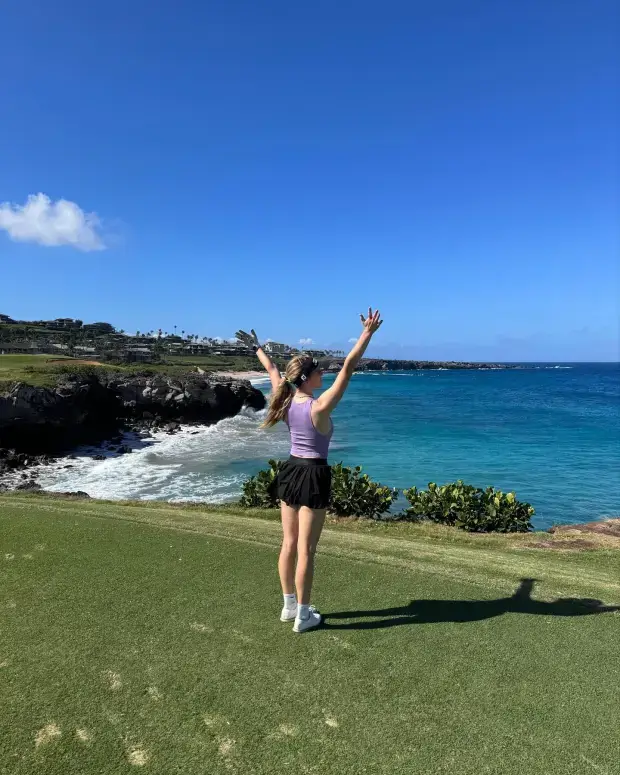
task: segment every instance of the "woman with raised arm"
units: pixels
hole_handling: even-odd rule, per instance
[[[270,427],[282,420],[288,425],[291,438],[291,457],[284,465],[278,477],[278,497],[281,502],[283,538],[278,565],[284,600],[280,621],[287,622],[294,621],[293,631],[300,633],[319,626],[323,617],[310,603],[315,554],[331,495],[331,470],[327,462],[329,446],[333,431],[331,415],[345,393],[352,376],[372,337],[382,323],[379,312],[369,309],[367,318],[360,314],[363,329],[362,334],[346,359],[332,386],[315,400],[313,393],[322,387],[322,372],[317,361],[303,354],[289,360],[284,379],[277,367],[260,345],[254,329],[248,334],[240,330],[236,337],[254,351],[269,374],[273,391],[264,427]]]

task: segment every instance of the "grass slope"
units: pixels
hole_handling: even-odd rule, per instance
[[[68,372],[84,372],[83,361],[66,356],[44,355],[0,355],[0,389],[7,388],[16,382],[24,382],[31,385],[47,387],[52,387]],[[171,356],[159,363],[138,363],[122,366],[107,364],[99,366],[87,366],[85,371],[90,372],[99,368],[109,371],[116,371],[120,373],[163,373],[173,375],[179,375],[195,371],[197,366],[207,372],[234,371],[242,372],[257,369],[256,357],[232,356],[185,357]]]
[[[208,773],[425,773],[521,775],[614,775],[619,772],[619,613],[589,615],[589,608],[569,598],[594,597],[620,604],[618,552],[603,549],[578,553],[527,549],[504,542],[446,539],[442,532],[403,532],[397,536],[329,527],[320,548],[315,600],[328,616],[324,629],[298,637],[277,618],[280,603],[275,566],[279,529],[277,522],[222,510],[36,498],[13,494],[0,497],[0,773],[12,775],[145,772],[169,775]],[[538,578],[530,598],[523,578]]]
[[[51,360],[64,361],[71,364],[72,359],[68,357],[48,355],[0,355],[0,389],[13,383],[20,381],[36,385],[44,385],[53,384],[55,380],[54,373],[58,365],[50,362]]]

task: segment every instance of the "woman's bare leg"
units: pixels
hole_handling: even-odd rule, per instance
[[[297,553],[298,558],[295,579],[298,604],[303,605],[309,605],[313,579],[314,559],[324,522],[326,510],[315,510],[300,506],[298,520],[298,530]]]
[[[299,510],[289,506],[282,502],[281,505],[281,511],[283,534],[283,538],[278,565],[283,594],[293,594],[295,590],[294,584],[295,574],[295,559],[297,551],[298,536],[299,530]]]

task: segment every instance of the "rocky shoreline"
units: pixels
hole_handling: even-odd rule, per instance
[[[86,376],[69,374],[53,388],[32,386],[19,382],[0,398],[0,489],[39,489],[36,479],[37,471],[63,457],[71,457],[72,450],[81,445],[97,445],[105,443],[107,451],[122,455],[133,450],[123,442],[123,433],[129,431],[144,439],[150,438],[153,431],[176,432],[181,426],[190,424],[211,425],[225,418],[236,416],[245,406],[260,411],[265,405],[265,396],[248,381],[193,373],[174,376],[163,374],[147,375],[133,374],[128,376],[104,371]]]
[[[358,364],[357,371],[406,371],[429,370],[503,370],[522,369],[527,367],[518,364],[477,363],[471,362],[441,361],[427,361],[387,359],[365,358]],[[337,372],[342,368],[343,360],[335,360],[326,365],[326,371]]]

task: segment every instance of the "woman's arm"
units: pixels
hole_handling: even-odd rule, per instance
[[[363,332],[345,360],[343,367],[337,376],[333,386],[323,393],[314,404],[314,408],[317,414],[331,414],[343,396],[349,384],[351,377],[364,354],[374,334],[382,324],[379,311],[373,312],[369,307],[368,317],[360,316],[363,327]]]
[[[252,328],[250,334],[242,330],[238,331],[236,334],[237,339],[255,352],[260,362],[268,373],[274,391],[278,388],[282,380],[280,371],[260,344],[255,331]]]

